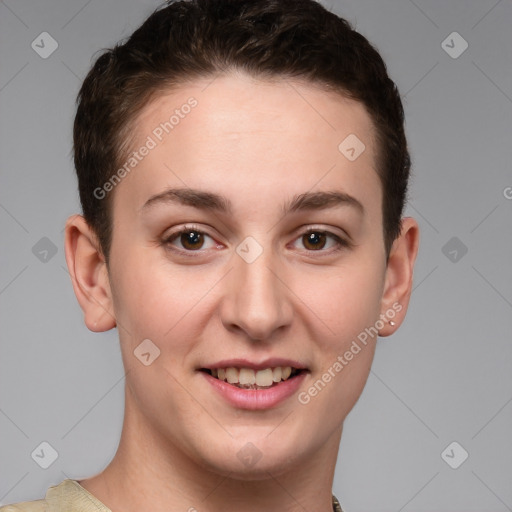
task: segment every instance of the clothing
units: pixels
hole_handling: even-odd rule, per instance
[[[59,484],[48,488],[45,499],[21,502],[0,507],[0,512],[112,512],[106,506],[84,488],[75,480],[66,479]],[[333,512],[343,512],[337,499],[333,494]]]
[[[66,479],[59,484],[48,488],[45,498],[32,501],[26,501],[0,507],[0,512],[111,512],[106,506],[84,488],[75,480]]]

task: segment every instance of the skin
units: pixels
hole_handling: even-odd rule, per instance
[[[258,81],[243,74],[231,73],[164,93],[147,105],[135,123],[133,147],[138,148],[161,122],[193,96],[199,103],[113,190],[114,233],[108,268],[93,232],[79,214],[69,218],[66,227],[66,257],[74,288],[89,330],[100,332],[117,326],[126,373],[124,423],[118,451],[104,471],[79,483],[115,512],[128,512],[151,508],[154,512],[196,511],[332,511],[331,492],[343,422],[364,389],[374,355],[376,336],[306,405],[299,402],[296,394],[270,410],[258,411],[235,408],[216,393],[197,369],[226,358],[241,357],[257,362],[270,357],[292,358],[306,365],[309,371],[299,391],[306,391],[351,345],[354,339],[396,303],[402,310],[379,330],[381,337],[391,335],[402,323],[409,301],[419,236],[418,224],[411,218],[403,218],[401,236],[395,240],[387,265],[382,228],[382,188],[376,172],[374,134],[371,119],[361,104],[306,83]],[[171,201],[143,208],[146,200],[170,187],[193,188],[222,195],[233,204],[231,214],[201,209]],[[364,214],[348,204],[283,214],[283,206],[297,194],[342,190],[362,203]],[[178,238],[166,243],[162,240],[190,222],[206,234],[202,248],[187,251]],[[338,150],[338,144],[353,132],[367,147],[353,163]],[[264,251],[253,263],[247,263],[235,250],[248,235],[254,237]],[[146,338],[160,349],[160,356],[146,367],[132,352]],[[309,227],[330,232],[352,243],[339,249],[331,235],[309,246],[303,235]],[[251,441],[262,455],[252,467],[242,464],[236,453]]]

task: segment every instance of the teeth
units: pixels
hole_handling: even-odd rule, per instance
[[[231,384],[239,384],[243,386],[254,386],[269,387],[273,385],[273,383],[278,383],[289,378],[292,372],[292,367],[289,366],[285,367],[281,367],[269,368],[257,371],[256,372],[250,368],[237,368],[233,367],[213,369],[211,371],[212,375],[220,380],[225,381]]]
[[[282,378],[283,380],[287,380],[290,377],[291,373],[291,367],[284,367],[282,371]]]
[[[273,371],[273,382],[279,382],[281,381],[282,373],[282,368],[280,367],[276,367]]]
[[[255,384],[256,382],[256,376],[254,370],[245,368],[241,368],[239,374],[239,383],[244,385],[247,384]]]
[[[258,386],[265,386],[267,387],[272,385],[273,381],[273,372],[271,368],[266,369],[258,371],[255,376],[255,381]]]
[[[238,369],[231,367],[230,367],[225,370],[227,382],[230,383],[238,383],[239,381],[239,373]]]

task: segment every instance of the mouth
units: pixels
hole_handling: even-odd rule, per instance
[[[270,367],[258,370],[244,367],[208,368],[201,368],[200,371],[204,372],[216,379],[227,383],[235,387],[242,389],[256,390],[261,389],[269,389],[277,386],[284,381],[291,380],[308,370],[301,368],[297,368],[289,366],[278,366],[276,367]]]

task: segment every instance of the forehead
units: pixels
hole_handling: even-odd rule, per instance
[[[375,149],[373,124],[364,106],[337,93],[325,91],[311,84],[287,80],[269,82],[255,79],[243,74],[231,74],[194,82],[157,96],[144,108],[135,120],[130,148],[134,151],[145,146],[152,147],[130,173],[116,194],[124,194],[132,205],[142,206],[146,200],[166,187],[185,186],[204,189],[222,194],[237,193],[232,202],[238,198],[246,202],[249,197],[263,194],[277,197],[303,193],[307,190],[341,188],[376,206],[380,205],[380,183],[375,168]],[[257,210],[259,204],[255,201],[253,205]]]

